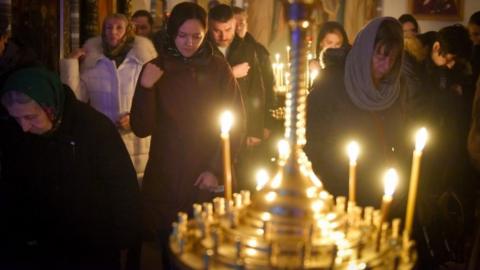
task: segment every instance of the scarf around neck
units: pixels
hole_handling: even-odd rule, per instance
[[[127,32],[123,38],[121,43],[116,46],[117,47],[112,48],[109,46],[103,34],[102,35],[102,40],[103,54],[108,58],[115,61],[117,67],[123,62],[127,55],[129,51],[133,48],[133,44],[135,39],[134,35]]]
[[[387,109],[392,106],[399,96],[400,90],[399,82],[400,70],[398,67],[390,72],[387,77],[381,80],[377,89],[374,85],[372,77],[371,63],[375,48],[374,49],[376,35],[381,23],[387,20],[392,20],[398,23],[393,17],[380,17],[372,20],[358,33],[353,46],[350,51],[346,60],[344,81],[346,90],[353,103],[360,109],[372,111],[379,111]]]

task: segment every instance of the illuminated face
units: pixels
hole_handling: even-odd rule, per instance
[[[144,16],[137,16],[139,17],[132,18],[132,22],[135,26],[135,34],[140,36],[149,37],[152,31],[152,28],[148,21],[148,18]]]
[[[15,103],[10,106],[5,106],[8,112],[16,121],[20,126],[24,132],[40,135],[45,133],[52,129],[53,125],[51,121],[48,117],[46,113],[35,101],[24,104]]]
[[[202,43],[205,36],[205,29],[199,21],[195,19],[189,19],[182,24],[178,31],[177,35],[175,39],[175,44],[180,53],[185,57],[192,57],[199,48]]]
[[[417,31],[414,24],[411,22],[406,22],[402,24],[403,34],[404,32],[404,37],[413,37],[417,35]]]
[[[236,21],[236,34],[242,38],[244,38],[248,30],[248,28],[247,17],[245,13],[239,13],[241,14],[236,14],[234,17]]]
[[[343,42],[343,37],[337,32],[330,32],[332,33],[327,33],[320,43],[320,45],[322,49],[333,48],[340,48]]]
[[[385,47],[379,44],[377,44],[375,48],[373,57],[372,58],[372,78],[376,85],[391,71],[396,59],[396,56],[393,51],[389,53],[385,52]]]
[[[119,45],[121,43],[122,39],[126,33],[127,24],[124,20],[116,18],[110,18],[105,24],[105,36],[107,40],[108,45],[114,48],[115,47]]]
[[[441,47],[439,42],[435,42],[432,48],[432,51],[431,56],[432,60],[435,64],[436,65],[440,67],[446,67],[449,69],[453,68],[455,64],[455,55],[447,53],[448,54],[441,55],[440,52]]]
[[[235,34],[235,27],[236,23],[235,18],[233,18],[226,22],[220,22],[212,20],[211,20],[209,25],[211,29],[209,29],[216,46],[225,48],[229,46],[232,42],[234,38]]]
[[[475,25],[477,24],[470,23],[468,26],[468,30],[469,32],[470,38],[472,41],[474,45],[480,45],[480,25]]]

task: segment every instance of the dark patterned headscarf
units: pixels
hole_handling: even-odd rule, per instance
[[[103,22],[102,27],[102,41],[103,53],[106,57],[115,61],[117,68],[121,64],[130,50],[132,49],[135,38],[133,27],[126,16],[122,14],[116,13],[117,14],[112,14],[106,17]],[[124,21],[126,25],[126,32],[121,41],[117,46],[112,48],[108,43],[105,35],[105,31],[106,23],[112,19],[118,19]]]
[[[52,122],[53,126],[52,130],[54,130],[60,125],[63,114],[65,99],[65,91],[58,75],[45,69],[36,67],[37,68],[29,68],[21,69],[13,73],[8,77],[0,91],[0,98],[6,93],[12,91],[19,92],[29,97],[40,105]]]

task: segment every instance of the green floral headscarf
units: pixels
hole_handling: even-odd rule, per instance
[[[8,77],[0,91],[0,97],[10,91],[16,91],[26,95],[38,103],[46,113],[53,124],[53,131],[57,128],[61,121],[63,113],[65,100],[65,91],[58,75],[45,69],[36,67],[37,68],[31,68],[21,69],[13,73]]]

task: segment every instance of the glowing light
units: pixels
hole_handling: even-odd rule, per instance
[[[223,135],[228,134],[232,126],[233,122],[233,114],[229,111],[228,110],[223,112],[220,118],[221,128],[221,132]]]
[[[351,141],[347,146],[347,152],[351,163],[356,163],[357,160],[360,152],[360,148],[358,143],[355,141]]]
[[[275,59],[277,63],[279,62],[280,58],[280,54],[278,53],[275,54]]]
[[[311,206],[313,211],[316,212],[318,212],[323,209],[324,203],[323,205],[323,201],[317,200],[318,201],[314,201]]]
[[[269,221],[271,218],[271,214],[267,212],[265,212],[261,214],[261,219],[264,221]],[[263,235],[263,231],[262,229],[262,233]]]
[[[392,196],[397,186],[398,182],[398,175],[395,169],[391,168],[386,171],[384,178],[384,188],[385,196]]]
[[[280,140],[277,146],[278,147],[279,155],[280,159],[285,160],[287,159],[290,153],[290,146],[287,140],[281,139],[283,140]]]
[[[415,150],[418,151],[422,151],[425,146],[426,142],[428,138],[428,133],[426,129],[426,128],[423,127],[417,131],[416,135],[416,139]]]
[[[310,76],[311,76],[310,80],[313,82],[315,80],[319,73],[318,69],[312,69]]]
[[[309,22],[307,21],[303,21],[302,24],[303,29],[304,28],[308,28],[309,26]]]
[[[277,194],[275,192],[271,191],[272,192],[268,192],[265,196],[265,200],[269,202],[272,202],[277,196]]]
[[[308,189],[307,187],[306,193],[308,198],[313,198],[315,196],[317,189],[314,187],[309,187]]]
[[[257,171],[256,176],[256,189],[257,191],[262,189],[267,183],[269,179],[269,177],[268,173],[265,169],[261,169]]]

